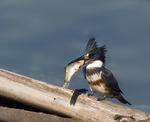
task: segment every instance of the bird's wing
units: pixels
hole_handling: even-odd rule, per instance
[[[112,72],[107,69],[102,69],[101,76],[101,77],[104,82],[106,86],[114,90],[115,91],[123,93],[120,89],[118,85],[117,81],[113,75]]]
[[[83,75],[86,80],[86,66],[84,66],[83,69]]]

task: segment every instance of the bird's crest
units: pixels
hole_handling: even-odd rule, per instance
[[[105,45],[101,47],[98,47],[97,51],[96,52],[100,54],[101,59],[104,64],[105,62],[105,57],[106,59],[105,53],[107,52],[106,47],[106,45]]]
[[[98,46],[96,40],[95,42],[95,38],[93,37],[91,37],[87,44],[86,49],[84,53],[85,55],[88,54],[89,54],[97,50],[98,49],[97,46]]]

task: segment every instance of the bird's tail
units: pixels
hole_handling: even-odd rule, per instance
[[[132,105],[132,104],[128,102],[128,101],[124,99],[124,98],[120,93],[119,97],[117,97],[118,100],[123,103],[126,104]]]

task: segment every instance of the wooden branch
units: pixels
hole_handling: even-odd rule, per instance
[[[34,107],[61,115],[72,117],[80,119],[87,121],[100,122],[113,122],[125,120],[130,121],[128,120],[135,121],[146,120],[150,120],[150,114],[148,113],[137,110],[110,102],[105,100],[98,101],[97,102],[95,97],[88,97],[87,94],[84,94],[85,90],[71,90],[56,86],[40,81],[27,77],[1,69],[0,70],[0,96],[6,97]]]

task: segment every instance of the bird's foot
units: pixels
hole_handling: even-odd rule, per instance
[[[88,94],[89,98],[91,96],[93,96],[94,92],[90,93],[92,94]]]
[[[102,99],[100,98],[96,99],[98,100],[96,101],[105,100],[106,96],[105,94]]]
[[[105,100],[106,96],[105,94],[102,99],[103,100]]]
[[[98,98],[97,101],[101,101],[103,99]]]

